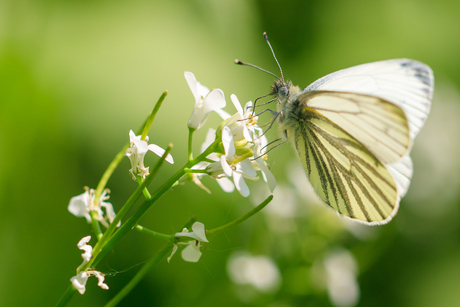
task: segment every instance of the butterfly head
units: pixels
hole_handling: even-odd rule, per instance
[[[282,79],[279,79],[275,81],[276,82],[272,85],[272,89],[271,94],[278,98],[278,99],[282,100],[286,99],[289,95],[290,94],[290,90],[289,83]]]

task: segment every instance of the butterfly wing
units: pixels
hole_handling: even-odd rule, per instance
[[[401,159],[408,150],[410,143],[408,123],[404,112],[397,106],[389,102],[377,97],[354,93],[326,91],[314,91],[301,94],[297,99],[301,107],[307,107],[312,109],[321,114],[339,126],[356,139],[377,157],[383,164],[389,164],[394,163]]]
[[[369,225],[382,224],[387,223],[396,214],[399,204],[399,198],[396,184],[392,176],[385,166],[365,146],[339,126],[321,114],[306,106],[299,115],[301,124],[287,130],[289,138],[294,141],[295,147],[307,174],[315,190],[322,200],[341,214]]]
[[[433,73],[430,67],[422,63],[413,60],[405,59],[394,59],[364,64],[341,70],[322,77],[304,89],[304,92],[321,90],[338,91],[360,93],[379,97],[391,102],[403,109],[409,122],[411,140],[413,140],[422,127],[430,111],[434,85],[434,80]]]
[[[431,107],[431,100],[433,96],[434,82],[433,72],[430,67],[424,64],[413,60],[405,59],[394,59],[359,65],[338,71],[330,74],[316,81],[303,90],[305,91],[324,90],[352,92],[366,94],[380,97],[393,103],[403,109],[409,122],[410,136],[413,141],[425,122]],[[393,175],[397,183],[400,197],[404,196],[408,189],[413,172],[412,162],[409,156],[410,148],[407,154],[399,161],[386,166]]]

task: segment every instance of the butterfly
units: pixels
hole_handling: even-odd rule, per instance
[[[394,59],[364,64],[341,70],[322,77],[302,90],[290,81],[286,81],[266,34],[263,33],[280,69],[281,78],[254,65],[236,60],[238,64],[251,66],[269,73],[277,78],[270,93],[278,103],[275,117],[282,135],[292,142],[316,193],[329,206],[344,216],[367,225],[379,225],[388,223],[397,213],[400,200],[407,192],[413,172],[413,164],[409,155],[414,139],[424,124],[430,111],[434,87],[434,77],[430,67],[420,62],[408,59]]]

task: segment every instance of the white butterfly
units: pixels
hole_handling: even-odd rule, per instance
[[[271,93],[278,100],[277,115],[280,130],[293,144],[316,192],[324,202],[345,216],[368,225],[378,225],[388,223],[397,212],[400,200],[407,192],[413,172],[412,162],[409,156],[413,141],[425,122],[430,110],[434,81],[432,70],[427,65],[413,60],[403,59],[395,59],[360,65],[335,72],[321,78],[302,90],[282,77],[276,80]]]

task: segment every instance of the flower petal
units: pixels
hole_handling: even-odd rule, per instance
[[[202,153],[213,143],[216,138],[216,130],[211,128],[209,128],[207,133],[206,136],[205,140],[201,146],[200,151]]]
[[[214,111],[218,109],[224,108],[226,105],[225,97],[223,91],[220,89],[215,89],[209,93],[204,99],[203,101],[204,111],[206,114],[212,111]]]
[[[157,145],[153,144],[149,144],[148,146],[148,150],[152,151],[154,153],[160,157],[164,156],[165,150]],[[168,163],[173,164],[174,164],[174,162],[173,157],[169,154],[168,154],[165,159]]]
[[[220,178],[216,179],[217,182],[224,192],[230,193],[234,191],[235,188],[233,182],[229,179],[226,177],[222,177],[224,178]]]
[[[227,161],[226,157],[225,156],[221,156],[221,159],[220,164],[226,176],[231,177],[233,172],[232,168],[230,166]]]
[[[77,289],[79,293],[83,295],[85,293],[86,289],[86,284],[89,276],[88,275],[86,272],[81,272],[77,275],[72,277],[70,280],[73,286]]]
[[[83,238],[77,243],[77,247],[81,250],[85,252],[81,255],[84,261],[82,264],[82,265],[90,261],[90,260],[92,256],[93,247],[87,244],[91,239],[91,236],[87,236]]]
[[[236,188],[243,197],[245,197],[249,196],[250,192],[250,191],[246,183],[245,182],[243,177],[241,173],[235,172],[233,172],[233,178]]]
[[[115,212],[113,208],[113,205],[110,203],[105,202],[101,202],[101,207],[104,207],[106,210],[106,215],[110,223],[112,223],[116,216]],[[120,221],[117,226],[118,227],[121,225],[121,221]]]
[[[203,223],[199,222],[196,222],[192,225],[192,229],[195,234],[199,237],[201,242],[209,242],[206,237],[205,232],[205,227]]]
[[[174,244],[172,251],[170,255],[167,259],[168,264],[169,263],[171,259],[176,252],[178,248],[177,244]]]
[[[88,190],[86,192],[77,196],[71,198],[71,199],[68,206],[68,211],[77,217],[85,217],[88,223],[91,223],[91,218],[89,212],[89,200],[90,202]]]
[[[252,163],[248,160],[250,159],[246,159],[238,163],[238,167],[241,172],[248,177],[257,177],[257,174]]]
[[[225,111],[221,109],[215,109],[217,110],[213,110],[224,120],[226,120],[231,117],[231,115]]]
[[[245,139],[249,142],[252,142],[253,140],[252,136],[250,132],[250,131],[247,126],[243,126],[243,135]]]
[[[274,176],[269,169],[265,164],[259,164],[259,168],[261,169],[263,176],[265,182],[267,182],[270,192],[274,193],[273,192],[276,186],[276,180]]]
[[[231,131],[229,127],[225,126],[222,130],[222,140],[223,148],[224,146],[225,155],[229,161],[233,160],[236,152],[235,149],[232,132]]]
[[[134,132],[132,131],[134,130],[130,130],[129,135],[130,143],[132,143],[136,138],[136,136]]]
[[[231,97],[232,102],[236,109],[239,114],[240,114],[241,118],[243,118],[244,114],[242,107],[236,95],[232,94]]]
[[[98,271],[91,271],[92,274],[98,279],[98,283],[97,285],[101,288],[105,290],[107,290],[109,289],[108,285],[104,283],[105,275]]]
[[[195,99],[195,106],[201,99],[201,97],[198,92],[197,85],[197,81],[193,73],[189,72],[184,72],[184,76],[194,97]]]
[[[192,241],[187,247],[182,250],[181,255],[184,260],[190,262],[198,262],[201,256],[200,245],[198,241]]]

